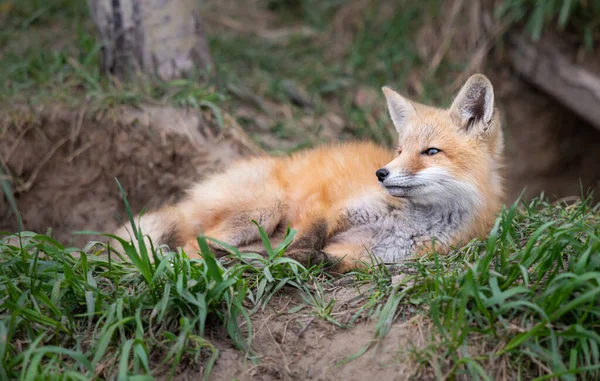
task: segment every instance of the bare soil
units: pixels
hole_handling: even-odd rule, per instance
[[[50,110],[19,110],[4,116],[0,133],[0,155],[3,159],[5,169],[14,180],[13,188],[25,230],[45,232],[49,229],[60,242],[82,246],[90,239],[99,237],[73,235],[73,231],[88,230],[110,233],[128,217],[115,178],[121,182],[134,213],[138,213],[145,208],[153,209],[176,200],[191,183],[247,154],[258,151],[249,141],[242,142],[246,135],[235,132],[238,127],[229,118],[221,133],[215,121],[207,115],[168,108],[146,108],[141,110],[125,108],[106,114],[82,110],[67,110],[57,107]],[[0,231],[17,231],[17,222],[6,201],[0,198]]]
[[[600,147],[600,131],[561,105],[555,100],[509,74],[503,80],[500,73],[495,75],[499,78],[494,82],[505,121],[506,157],[506,171],[508,198],[509,202],[518,197],[525,187],[525,197],[537,197],[543,192],[552,199],[579,195],[591,190],[597,193],[600,189],[600,151],[596,147]]]
[[[419,315],[415,317],[406,310],[400,313],[389,334],[381,342],[373,343],[377,319],[362,319],[351,325],[340,328],[313,315],[310,307],[296,311],[302,303],[297,293],[290,293],[279,297],[253,316],[253,340],[252,349],[256,357],[254,361],[227,342],[216,339],[220,354],[213,370],[211,379],[220,381],[239,380],[363,380],[372,378],[386,380],[434,380],[434,375],[423,371],[411,353],[413,349],[422,348],[430,342],[430,323]],[[327,298],[334,298],[337,304],[332,316],[345,325],[361,305],[356,300],[364,300],[368,295],[360,295],[355,287],[341,286],[326,291]],[[192,368],[179,375],[176,380],[190,380],[199,379],[203,369],[199,364],[196,369]],[[373,346],[361,356],[350,361],[350,357],[365,349],[369,344]]]

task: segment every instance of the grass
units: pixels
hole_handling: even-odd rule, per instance
[[[345,25],[337,28],[333,15],[345,7],[350,8],[353,2],[300,0],[296,1],[272,1],[272,7],[281,25],[302,25],[310,28],[316,33],[307,35],[293,34],[284,42],[246,35],[219,33],[211,36],[210,42],[221,80],[229,86],[245,89],[260,99],[272,101],[291,109],[292,118],[283,115],[272,121],[272,129],[280,134],[298,141],[297,149],[319,144],[319,118],[331,111],[343,117],[347,133],[341,138],[356,137],[374,140],[383,145],[392,145],[395,132],[388,122],[380,89],[386,83],[405,92],[408,76],[424,64],[419,57],[414,37],[416,30],[429,18],[434,17],[439,6],[439,0],[390,2],[385,0],[362,2],[346,22],[351,28]],[[442,86],[432,86],[440,82],[444,71],[440,70],[442,75],[429,78],[424,83],[425,93],[419,96],[426,101],[444,101],[450,95],[441,91]],[[303,90],[314,107],[294,106],[290,96],[290,88]],[[356,101],[357,93],[375,92],[377,105],[359,105]],[[234,111],[238,105],[249,103],[246,98],[232,94],[232,100],[227,107]],[[308,122],[301,121],[307,113],[315,117]],[[322,128],[328,129],[327,122]]]
[[[356,316],[347,324],[337,321],[333,314],[334,300],[328,298],[322,285],[329,282],[318,267],[307,269],[284,255],[295,234],[291,229],[283,243],[274,249],[262,230],[267,257],[240,253],[231,247],[231,256],[224,262],[215,259],[203,237],[199,237],[202,259],[191,259],[183,252],[164,252],[164,248],[147,247],[131,217],[137,243],[120,240],[126,258],[95,256],[93,242],[83,250],[64,247],[49,236],[28,232],[5,236],[0,245],[0,338],[1,379],[46,379],[61,373],[65,379],[147,379],[174,375],[181,364],[202,363],[205,379],[219,354],[207,333],[222,330],[229,340],[252,360],[252,315],[285,287],[298,289],[313,315],[341,328],[353,326]],[[445,257],[433,255],[404,265],[410,269],[397,286],[391,284],[388,269],[375,263],[373,267],[347,276],[372,289],[365,293],[371,296],[359,312],[377,319],[373,344],[383,340],[403,311],[420,314],[432,322],[430,346],[414,350],[413,357],[425,368],[450,378],[493,379],[499,370],[489,364],[502,363],[505,374],[526,379],[595,380],[600,374],[600,206],[588,199],[566,206],[537,199],[504,210],[487,240],[473,242]],[[372,345],[347,360],[363,355]]]
[[[494,379],[504,373],[510,379],[527,379],[596,380],[600,375],[600,207],[589,198],[570,205],[551,204],[541,198],[506,209],[498,219],[486,242],[474,242],[446,257],[433,256],[407,265],[413,267],[418,273],[406,277],[390,294],[379,316],[375,340],[383,337],[395,315],[403,309],[416,306],[431,319],[434,327],[429,348],[419,350],[417,355],[424,366],[434,369],[436,374],[451,378],[465,376],[469,379]],[[508,359],[508,365],[495,369],[490,364],[502,364],[503,357]]]
[[[98,108],[109,108],[124,104],[137,105],[143,103],[163,103],[194,107],[210,107],[223,99],[223,95],[217,91],[215,87],[205,80],[202,71],[196,71],[186,80],[162,81],[157,78],[141,77],[134,83],[123,83],[114,78],[108,78],[100,71],[101,45],[96,39],[94,26],[90,18],[86,2],[77,0],[54,0],[50,1],[28,0],[23,1],[1,0],[0,5],[0,22],[4,23],[0,36],[0,81],[3,85],[0,91],[0,104],[21,106],[26,105],[36,106],[53,102],[75,107],[85,104]]]
[[[523,22],[526,29],[534,40],[539,40],[543,32],[554,25],[560,31],[569,31],[579,36],[583,44],[588,50],[592,50],[594,43],[599,37],[597,31],[600,24],[600,5],[597,1],[575,0],[558,1],[554,0],[505,0],[496,7],[496,16],[513,24]]]
[[[5,235],[0,243],[1,268],[0,273],[0,379],[42,379],[61,374],[67,379],[126,379],[133,374],[144,380],[167,373],[171,378],[181,362],[202,362],[206,379],[219,352],[206,338],[207,332],[221,326],[238,349],[251,355],[252,324],[250,314],[268,302],[272,295],[286,285],[298,287],[304,276],[310,276],[310,271],[291,259],[282,256],[295,235],[290,229],[284,243],[273,249],[261,228],[268,257],[249,254],[241,255],[234,248],[236,263],[226,267],[214,257],[208,248],[206,238],[198,237],[202,259],[190,259],[183,251],[169,252],[147,245],[130,212],[130,221],[137,245],[117,237],[125,257],[109,249],[109,255],[104,257],[94,256],[94,241],[84,250],[64,247],[49,236],[28,232]]]

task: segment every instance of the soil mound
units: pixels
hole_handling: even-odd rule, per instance
[[[88,230],[111,232],[126,219],[126,212],[115,178],[121,182],[134,213],[138,213],[144,208],[156,208],[163,204],[175,201],[191,183],[237,159],[260,151],[247,138],[231,118],[225,116],[221,126],[211,114],[170,108],[149,107],[141,109],[125,108],[107,113],[60,109],[44,110],[32,113],[21,110],[4,116],[0,133],[0,153],[5,171],[13,181],[12,186],[21,215],[24,229],[43,233],[52,228],[52,235],[64,244],[84,245],[91,237],[73,235],[73,231]],[[17,219],[4,198],[0,196],[0,231],[17,231]]]

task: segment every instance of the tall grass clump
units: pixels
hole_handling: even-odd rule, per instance
[[[423,361],[436,370],[436,374],[450,376],[468,375],[467,379],[494,379],[494,375],[510,374],[528,379],[597,380],[600,375],[600,205],[593,206],[590,198],[567,206],[548,203],[541,198],[506,209],[498,219],[486,242],[474,242],[447,257],[434,256],[412,264],[419,272],[414,276],[409,276],[392,298],[403,297],[402,303],[420,305],[433,322],[432,351],[426,351]]]
[[[131,242],[121,241],[129,261],[124,261],[112,254],[106,258],[89,256],[77,249],[64,247],[49,236],[28,232],[5,236],[0,243],[0,301],[0,337],[0,378],[45,379],[53,374],[64,374],[67,379],[124,378],[131,374],[146,375],[173,374],[182,361],[202,361],[207,376],[218,354],[217,349],[204,338],[210,321],[220,323],[238,348],[247,352],[251,335],[249,315],[242,303],[248,292],[240,267],[224,268],[209,250],[202,250],[202,259],[190,259],[183,251],[163,253],[160,249],[144,247],[143,240],[139,240],[139,250]],[[206,247],[204,239],[199,239],[202,248]]]
[[[92,242],[83,250],[65,247],[48,235],[25,231],[14,234],[4,233],[0,235],[0,364],[0,379],[46,379],[59,375],[65,379],[133,379],[140,380],[166,376],[172,378],[180,364],[198,362],[206,380],[218,355],[218,350],[206,339],[209,330],[228,337],[237,348],[251,357],[252,324],[249,316],[265,304],[278,290],[287,285],[300,288],[301,280],[310,275],[303,266],[284,255],[295,234],[291,228],[281,244],[273,248],[263,228],[257,225],[267,252],[266,257],[256,254],[241,254],[234,247],[227,267],[211,253],[207,237],[198,236],[199,256],[193,259],[180,249],[174,252],[164,247],[154,247],[136,224],[123,190],[119,184],[129,216],[133,239],[128,240],[112,235],[104,235],[121,244],[118,252],[98,242]]]

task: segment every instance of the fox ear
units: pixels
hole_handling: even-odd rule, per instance
[[[389,87],[385,86],[382,90],[386,98],[389,111],[391,118],[396,129],[399,133],[402,132],[408,122],[416,113],[415,108],[408,99],[405,98]]]
[[[490,126],[494,112],[494,95],[493,86],[486,76],[479,74],[475,74],[468,79],[456,97],[450,109],[461,119],[461,127],[468,132],[473,132],[477,131],[478,134],[485,134]]]

